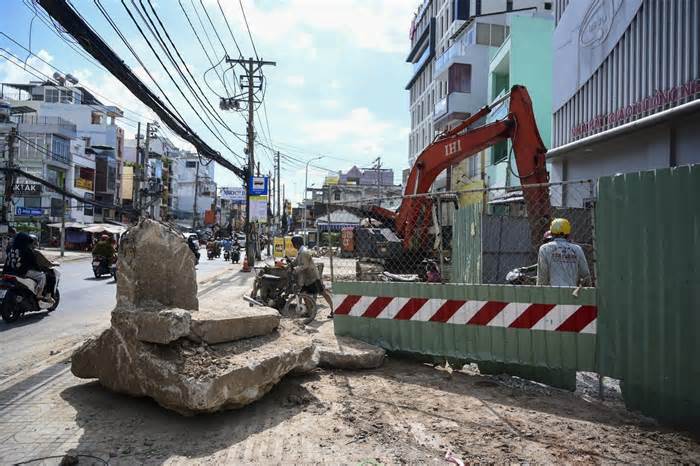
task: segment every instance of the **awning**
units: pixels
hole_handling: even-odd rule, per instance
[[[65,228],[79,229],[83,229],[88,225],[79,222],[66,222],[65,224]],[[51,223],[46,226],[53,228],[61,228],[63,224],[59,223]]]
[[[126,228],[121,226],[106,224],[92,224],[84,228],[83,227],[83,231],[91,233],[104,233],[104,232],[112,234],[123,234],[126,230]]]

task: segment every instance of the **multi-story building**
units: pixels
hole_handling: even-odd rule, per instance
[[[492,53],[488,73],[488,84],[489,102],[495,102],[508,93],[513,85],[524,85],[530,94],[534,114],[540,135],[545,145],[549,148],[551,139],[552,34],[554,26],[553,15],[548,11],[542,12],[533,10],[509,14],[506,18],[506,37],[502,45]],[[482,152],[482,163],[485,176],[485,182],[488,187],[511,187],[520,185],[519,173],[511,149],[512,141],[504,141]],[[507,193],[499,191],[490,191],[488,200],[493,202],[508,203],[510,198],[522,203],[521,193]],[[486,119],[487,123],[505,118],[508,111],[508,101],[506,100],[496,106]]]
[[[2,83],[3,96],[6,87],[17,93],[13,97],[4,96],[13,107],[21,107],[34,110],[38,118],[60,118],[75,125],[75,137],[84,140],[87,153],[96,157],[96,184],[99,188],[95,194],[95,199],[106,204],[117,205],[120,201],[119,197],[123,159],[123,148],[124,132],[116,123],[116,119],[123,116],[122,110],[117,107],[104,105],[86,89],[77,85],[77,80],[67,75],[69,79],[59,78],[59,83],[35,81],[24,84]],[[115,219],[116,209],[111,208],[107,209],[96,208],[94,212],[96,221],[107,219]]]
[[[23,171],[43,179],[57,186],[70,186],[68,182],[73,170],[70,146],[72,141],[76,138],[76,125],[59,117],[41,117],[30,111],[26,113],[17,114],[12,117],[13,126],[17,129],[18,138],[15,143],[14,161]],[[10,216],[14,222],[28,224],[37,232],[48,223],[60,221],[64,213],[62,196],[29,179],[18,177],[15,181],[15,186],[13,199],[14,209]],[[3,165],[9,154],[7,148],[3,147]],[[4,146],[6,134],[1,134],[0,138]],[[4,176],[0,183],[4,191]]]
[[[197,194],[195,224],[202,226],[205,212],[211,209],[215,204],[217,193],[217,186],[214,180],[215,163],[206,163],[194,152],[179,151],[173,154],[172,177],[177,180],[173,192],[173,206],[170,214],[175,221],[191,226],[193,221],[193,212],[195,212],[195,189]]]
[[[594,179],[601,176],[643,170],[676,166],[700,162],[700,84],[700,3],[695,1],[633,0],[606,2],[587,0],[556,0],[555,5],[554,57],[553,96],[553,149],[548,152],[552,181]]]
[[[94,188],[95,184],[96,164],[94,154],[86,152],[85,141],[81,139],[75,139],[71,141],[70,149],[73,165],[73,169],[69,174],[67,185],[71,187],[73,192],[86,200],[90,201],[94,200]],[[94,207],[92,204],[82,203],[74,199],[68,201],[70,208],[70,216],[71,220],[79,223],[86,224],[94,222]]]
[[[411,131],[409,137],[409,165],[413,165],[417,157],[439,132],[472,114],[488,102],[488,69],[491,50],[501,45],[508,33],[505,18],[509,12],[527,9],[551,10],[551,2],[536,0],[490,0],[486,3],[479,0],[425,0],[417,11],[411,27],[411,49],[406,61],[413,64],[414,72],[406,87],[410,94]],[[434,181],[433,189],[442,190],[451,187],[451,169]]]

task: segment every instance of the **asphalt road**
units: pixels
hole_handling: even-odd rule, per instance
[[[96,333],[109,324],[109,314],[115,305],[116,297],[116,283],[110,276],[99,279],[94,278],[89,258],[65,263],[59,269],[61,276],[59,287],[61,294],[61,301],[57,310],[49,314],[45,313],[28,314],[14,324],[7,324],[0,320],[0,380],[28,367],[55,353],[63,350],[88,336]],[[219,259],[210,261],[206,260],[206,253],[202,250],[203,261],[197,267],[198,283],[225,270],[240,267]]]

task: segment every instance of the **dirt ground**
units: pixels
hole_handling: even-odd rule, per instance
[[[314,463],[349,464],[444,464],[447,452],[465,462],[594,463],[700,463],[700,445],[689,436],[660,427],[650,420],[629,413],[617,402],[590,401],[578,395],[503,376],[494,377],[462,372],[447,372],[409,360],[388,358],[383,368],[362,372],[317,370],[306,376],[288,377],[260,401],[240,410],[187,418],[163,409],[148,399],[136,399],[110,393],[94,382],[88,383],[74,378],[68,371],[54,383],[55,390],[31,401],[32,405],[47,405],[45,423],[59,433],[70,432],[59,450],[37,448],[23,459],[65,452],[95,456],[112,464],[244,464]],[[20,432],[7,441],[22,441],[29,434]],[[105,464],[83,456],[79,464]]]

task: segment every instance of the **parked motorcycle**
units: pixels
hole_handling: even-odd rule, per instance
[[[58,307],[60,300],[60,293],[58,287],[60,277],[60,273],[53,268],[46,271],[46,280],[45,291],[53,300],[47,300],[36,295],[36,283],[34,280],[9,274],[4,274],[0,276],[0,313],[4,321],[8,323],[14,322],[26,313],[43,311],[52,312]]]
[[[507,273],[505,279],[508,284],[513,285],[536,285],[537,278],[536,275],[536,266],[530,266],[528,267],[517,268],[512,270]],[[532,274],[533,269],[535,271],[535,275]]]
[[[106,257],[98,256],[93,256],[92,265],[93,272],[95,278],[100,278],[104,275],[112,275],[111,265]]]
[[[295,270],[292,264],[288,264],[285,266],[270,266],[256,267],[256,276],[254,282],[253,290],[251,291],[250,298],[270,307],[277,309],[283,315],[289,317],[296,317],[306,314],[311,316],[315,315],[316,309],[306,309],[306,302],[302,298],[302,294],[297,279]],[[319,274],[322,276],[323,268],[323,264],[316,264],[319,270]],[[291,307],[295,307],[293,312]]]

